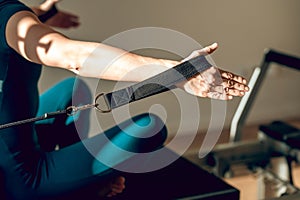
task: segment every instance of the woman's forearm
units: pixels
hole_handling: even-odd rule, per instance
[[[47,34],[40,39],[39,43],[43,44],[48,47],[47,51],[44,47],[37,47],[37,52],[42,64],[49,66],[64,68],[73,72],[81,76],[91,77],[119,81],[131,81],[135,82],[143,80],[159,73],[178,64],[178,61],[159,59],[137,55],[138,54],[131,53],[122,49],[95,42],[88,42],[69,39],[62,35],[56,32]]]
[[[125,51],[121,49],[105,45],[106,44],[96,44],[96,48],[92,52],[80,53],[79,57],[81,57],[78,69],[74,72],[82,76],[94,77],[99,78],[111,80],[134,81],[139,81],[144,80],[178,64],[178,61],[175,61],[142,56]],[[89,44],[78,45],[88,49]]]

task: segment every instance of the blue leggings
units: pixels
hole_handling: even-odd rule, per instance
[[[142,166],[143,162],[135,163],[131,163],[132,158],[124,155],[118,148],[131,152],[137,153],[154,151],[162,147],[167,135],[167,131],[162,121],[157,116],[150,114],[141,114],[110,129],[89,139],[86,135],[77,136],[76,128],[88,131],[87,123],[88,112],[81,112],[80,116],[76,116],[72,118],[65,117],[41,121],[36,123],[38,138],[42,151],[35,151],[23,153],[21,151],[19,158],[14,160],[15,155],[11,155],[4,140],[0,137],[0,155],[1,179],[4,180],[4,188],[6,199],[19,200],[52,199],[59,199],[59,197],[69,193],[73,193],[83,188],[99,184],[111,177],[119,175],[122,171],[114,169],[114,166],[122,165],[128,168],[137,164]],[[41,95],[39,112],[38,115],[47,112],[63,109],[72,104],[72,94],[79,95],[81,103],[89,103],[91,97],[85,84],[79,80],[74,78],[70,78],[61,82]],[[83,120],[79,127],[73,126],[76,120]],[[124,132],[123,129],[130,130],[130,135]],[[58,150],[53,150],[57,144],[61,148]],[[153,131],[158,133],[153,135]],[[82,140],[79,138],[87,138]]]
[[[57,147],[62,148],[69,145],[80,141],[80,139],[84,139],[88,137],[88,133],[89,121],[89,110],[80,111],[80,115],[71,116],[63,115],[53,118],[36,122],[36,130],[38,137],[40,147],[44,151],[53,151]],[[86,85],[81,79],[69,78],[58,83],[40,95],[39,103],[39,107],[38,111],[37,116],[41,116],[45,113],[56,112],[54,111],[63,110],[72,105],[79,105],[88,104],[93,101],[88,87]]]

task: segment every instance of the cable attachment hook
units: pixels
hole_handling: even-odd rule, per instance
[[[66,110],[66,114],[70,116],[74,115],[79,111],[89,109],[94,108],[98,106],[97,104],[85,104],[87,105],[77,106],[69,106]]]
[[[80,106],[70,106],[65,110],[66,114],[70,116],[74,115],[79,111],[94,108],[98,111],[102,113],[107,113],[111,111],[111,109],[104,96],[104,93],[101,93],[97,95],[95,99],[95,103],[93,104],[88,104]]]

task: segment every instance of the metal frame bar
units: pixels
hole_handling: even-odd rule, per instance
[[[264,58],[262,63],[260,67],[256,67],[249,81],[250,91],[246,93],[241,100],[235,113],[232,120],[230,130],[230,142],[236,142],[241,140],[242,130],[250,110],[254,102],[259,89],[265,77],[271,63],[277,63],[284,66],[298,70],[300,70],[300,59],[296,57],[289,55],[270,49],[265,50]]]

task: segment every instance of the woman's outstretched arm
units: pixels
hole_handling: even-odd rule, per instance
[[[75,40],[70,39],[43,23],[41,23],[35,14],[29,11],[20,11],[13,15],[8,22],[6,29],[6,39],[9,46],[30,61],[48,66],[63,68],[71,71],[81,76],[93,77],[110,80],[139,82],[157,74],[180,63],[179,61],[141,56],[121,49],[100,43]],[[243,77],[213,67],[208,70],[178,85],[183,89],[189,93],[202,97],[207,97],[221,99],[230,99],[234,96],[242,96],[248,89],[246,81]],[[200,50],[193,52],[189,58],[199,55],[212,53],[217,47],[216,43]],[[215,81],[221,73],[221,81]]]

